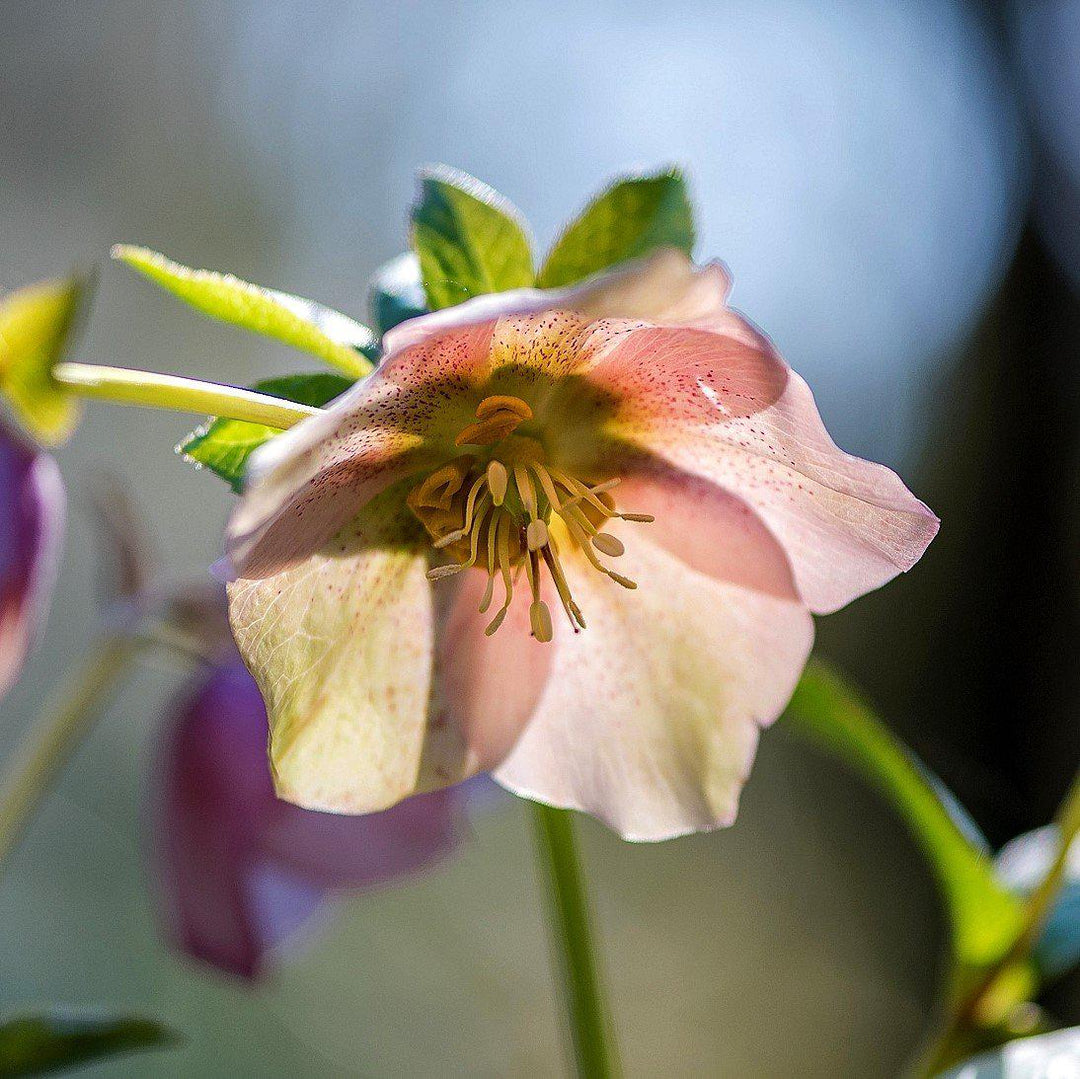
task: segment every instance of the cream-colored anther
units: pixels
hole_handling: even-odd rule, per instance
[[[612,557],[619,557],[625,553],[625,548],[622,542],[616,537],[608,533],[599,533],[593,536],[592,541],[594,547],[603,553]]]
[[[492,460],[487,464],[486,475],[487,484],[492,496],[493,501],[496,506],[502,506],[507,491],[509,476],[506,468],[500,461]]]
[[[549,538],[548,530],[544,521],[540,519],[535,519],[528,524],[526,532],[526,540],[527,546],[530,551],[537,551],[547,545]]]
[[[537,640],[545,643],[551,641],[553,637],[553,627],[549,607],[541,600],[536,600],[530,606],[530,623],[533,634]]]

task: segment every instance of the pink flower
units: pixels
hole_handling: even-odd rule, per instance
[[[178,700],[161,749],[155,798],[155,857],[162,916],[168,937],[185,953],[245,979],[264,973],[273,954],[326,905],[328,899],[344,890],[365,889],[413,875],[451,852],[464,829],[455,791],[442,791],[411,800],[388,811],[364,817],[341,817],[301,809],[275,798],[266,755],[267,716],[257,688],[238,658],[205,669]]]
[[[572,290],[491,295],[405,323],[388,335],[383,365],[321,414],[271,442],[254,458],[245,495],[229,526],[228,550],[237,579],[229,586],[233,633],[269,707],[273,772],[281,796],[309,808],[367,813],[484,770],[517,794],[595,814],[629,839],[652,840],[731,823],[763,728],[783,710],[810,650],[814,613],[831,612],[914,565],[936,532],[939,522],[889,469],[845,455],[829,439],[808,388],[760,333],[726,305],[729,280],[718,263],[698,269],[672,251]]]
[[[63,533],[65,495],[58,468],[52,458],[29,447],[0,425],[0,699],[16,681],[26,656],[36,639],[45,615],[56,576]]]

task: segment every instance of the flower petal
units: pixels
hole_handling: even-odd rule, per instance
[[[766,342],[754,347],[729,336],[702,331],[647,328],[628,335],[588,377],[603,387],[623,386],[623,403],[611,429],[613,433],[730,492],[751,506],[788,554],[800,595],[815,613],[828,613],[883,584],[918,561],[938,529],[939,522],[890,469],[846,454],[834,444],[823,425],[810,390],[798,375],[785,368]]]
[[[361,814],[386,808],[416,791],[424,746],[434,644],[431,585],[426,578],[427,556],[411,537],[399,489],[381,494],[324,549],[300,564],[264,580],[239,579],[228,585],[231,624],[238,646],[266,701],[271,725],[270,753],[279,796],[307,808]]]
[[[786,552],[748,503],[703,478],[654,460],[638,464],[628,473],[624,473],[616,492],[620,510],[654,515],[655,521],[646,526],[649,540],[675,555],[681,562],[703,574],[783,599],[800,599]],[[636,542],[636,533],[629,542]]]
[[[813,626],[808,611],[798,604],[708,578],[634,535],[626,535],[627,551],[618,568],[640,583],[632,593],[591,571],[575,571],[570,585],[588,621],[588,629],[576,636],[560,630],[554,673],[533,717],[508,759],[493,774],[498,782],[520,795],[594,814],[629,840],[658,840],[731,823],[757,746],[759,728],[775,720],[792,692],[812,644]]]
[[[272,762],[279,796],[299,805],[339,813],[368,813],[384,809],[415,793],[450,786],[501,760],[511,748],[539,698],[551,661],[551,651],[529,638],[527,590],[520,589],[499,633],[490,638],[483,633],[498,606],[483,616],[478,610],[487,577],[476,569],[433,587],[426,577],[426,542],[409,543],[401,521],[416,527],[402,506],[400,487],[377,498],[332,543],[301,565],[262,580],[239,579],[229,585],[232,626],[241,653],[262,689],[270,713]]]
[[[11,687],[17,678],[27,654],[36,640],[47,609],[58,567],[65,512],[65,494],[59,471],[52,458],[29,449],[0,427],[0,699]]]
[[[410,875],[444,857],[457,843],[464,829],[455,791],[417,797],[385,813],[359,817],[339,817],[301,809],[275,798],[266,753],[267,718],[256,684],[238,659],[206,670],[177,703],[160,756],[155,849],[164,919],[169,938],[190,954],[238,976],[253,978],[266,968],[270,951],[280,947],[320,908],[331,890],[368,887]]]

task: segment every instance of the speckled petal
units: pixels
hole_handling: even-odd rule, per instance
[[[580,809],[599,817],[627,839],[650,842],[732,823],[755,752],[760,728],[776,719],[793,690],[812,644],[813,623],[804,606],[709,578],[627,531],[627,554],[619,560],[619,570],[639,581],[638,590],[626,591],[600,575],[576,566],[570,584],[589,624],[578,636],[559,627],[554,671],[534,716],[506,761],[492,773],[498,782],[516,793],[556,805]]]
[[[65,513],[65,494],[58,468],[51,458],[24,445],[0,427],[0,699],[11,687],[17,678],[27,654],[36,640],[46,612],[57,572]]]
[[[703,478],[654,460],[637,463],[624,473],[616,492],[619,509],[654,515],[655,522],[642,526],[648,540],[676,555],[685,565],[709,576],[784,599],[799,600],[788,555],[754,510],[743,500]],[[633,532],[628,542],[636,543],[639,533]]]
[[[373,500],[358,517],[321,550],[302,563],[263,580],[238,579],[228,586],[231,622],[237,644],[266,701],[271,725],[271,759],[279,796],[304,807],[338,812],[363,813],[384,809],[415,791],[425,736],[434,644],[432,596],[423,546],[412,541],[399,491],[389,491]]]
[[[622,405],[609,429],[686,471],[711,481],[751,506],[788,555],[800,595],[815,613],[829,613],[907,570],[919,559],[936,532],[939,522],[890,469],[842,453],[827,434],[807,385],[766,346],[754,348],[727,336],[699,330],[670,330],[649,328],[628,335],[589,377],[605,387],[623,387]]]

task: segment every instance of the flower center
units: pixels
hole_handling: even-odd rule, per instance
[[[458,447],[477,447],[479,451],[460,454],[426,477],[407,497],[407,504],[431,537],[435,548],[451,556],[455,562],[430,569],[427,577],[435,581],[478,565],[487,570],[488,582],[479,609],[483,614],[491,607],[498,578],[503,586],[503,602],[484,632],[490,635],[497,631],[508,612],[522,568],[531,592],[530,619],[532,634],[540,641],[549,642],[553,636],[550,611],[541,597],[541,571],[546,567],[574,632],[585,627],[584,619],[569,590],[554,532],[558,531],[572,547],[580,550],[594,568],[625,588],[636,588],[635,582],[604,565],[597,554],[617,558],[625,551],[620,539],[601,529],[611,519],[651,522],[651,515],[618,512],[609,492],[618,485],[618,477],[590,484],[548,464],[540,441],[515,432],[534,415],[528,405],[519,398],[501,395],[484,398],[476,409],[476,420],[465,427],[454,440]]]

